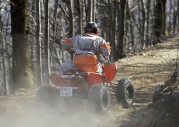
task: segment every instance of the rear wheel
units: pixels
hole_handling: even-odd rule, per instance
[[[50,86],[43,86],[40,88],[39,89],[37,92],[37,98],[38,102],[46,104],[51,104],[55,102],[56,91],[54,87]]]
[[[134,97],[135,93],[132,81],[131,81],[127,78],[126,78],[119,80],[119,81],[117,85],[116,94],[117,100],[119,104],[122,104],[123,108],[130,108],[132,105],[134,101]]]
[[[91,88],[90,89],[88,95],[88,99],[91,107],[92,105],[94,109],[95,108],[96,111],[103,112],[108,110],[110,106],[110,95],[108,90],[107,87],[101,85],[99,86],[94,86]]]

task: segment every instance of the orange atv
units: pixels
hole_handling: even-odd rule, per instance
[[[54,85],[55,86],[43,86],[39,89],[37,93],[37,97],[43,101],[47,102],[51,102],[58,98],[58,99],[63,100],[67,100],[71,98],[75,100],[75,98],[88,100],[89,104],[93,104],[94,105],[96,110],[101,111],[106,111],[110,106],[110,90],[116,93],[117,101],[125,108],[129,108],[133,104],[134,98],[134,88],[132,82],[128,79],[126,78],[119,80],[117,86],[113,85],[111,81],[113,80],[116,74],[117,70],[117,64],[115,63],[111,63],[109,64],[105,64],[102,68],[103,72],[102,73],[90,72],[82,72],[75,70],[70,71],[63,75],[56,74],[52,74],[50,75],[50,79]],[[112,90],[110,89],[113,88]]]

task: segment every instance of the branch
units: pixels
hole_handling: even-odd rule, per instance
[[[0,48],[0,52],[1,51],[6,53],[8,57],[11,56],[13,56],[9,53],[7,52],[9,51],[4,50],[6,49]]]
[[[60,1],[62,0],[59,0],[59,6],[61,6],[61,8],[65,15],[69,18],[69,16],[63,5],[64,4]]]

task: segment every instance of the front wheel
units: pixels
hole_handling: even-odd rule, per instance
[[[95,109],[96,110],[100,112],[103,112],[108,110],[110,106],[110,95],[108,90],[107,87],[106,87],[102,85],[98,86],[94,86],[91,88],[90,89],[88,95],[88,99],[91,106],[93,105]]]
[[[130,108],[132,105],[134,101],[134,97],[135,93],[132,81],[131,81],[127,78],[126,78],[119,80],[119,81],[117,85],[116,94],[117,100],[119,104],[122,104],[123,108]]]

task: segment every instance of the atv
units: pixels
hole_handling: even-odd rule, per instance
[[[49,77],[54,86],[42,86],[37,92],[37,96],[40,100],[45,102],[52,103],[57,100],[64,100],[64,101],[80,99],[81,100],[86,100],[90,104],[88,105],[94,106],[95,110],[100,111],[107,111],[109,108],[111,103],[110,94],[112,91],[115,92],[116,97],[119,104],[120,103],[124,108],[128,108],[131,107],[134,101],[134,90],[133,83],[127,78],[122,79],[118,81],[117,85],[115,85],[112,82],[116,74],[117,70],[117,63],[113,63],[105,64],[102,68],[102,73],[90,72],[82,72],[78,70],[73,70],[68,72],[63,75],[55,74],[51,74]]]

